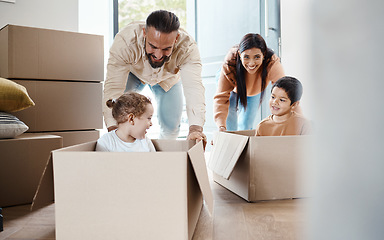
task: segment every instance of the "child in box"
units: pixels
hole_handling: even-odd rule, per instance
[[[128,93],[125,93],[116,100],[111,99],[106,102],[107,106],[112,109],[112,114],[118,125],[118,128],[107,133],[98,139],[96,147],[96,151],[123,152],[155,152],[155,148],[151,140],[146,135],[146,130],[152,126],[151,120],[154,110],[150,100],[146,97],[136,92],[132,92]]]
[[[286,76],[281,78],[272,86],[271,97],[269,103],[270,109],[272,114],[260,122],[256,128],[256,136],[271,136],[294,135],[305,135],[310,133],[310,122],[294,110],[299,106],[299,104],[303,91],[302,84],[295,78]]]

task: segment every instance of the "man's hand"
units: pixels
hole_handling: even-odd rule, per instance
[[[189,133],[187,139],[190,140],[196,140],[198,142],[202,140],[203,142],[204,150],[207,143],[207,138],[205,134],[203,132],[203,128],[201,126],[195,125],[191,125],[189,128]]]
[[[112,131],[113,130],[117,129],[117,126],[111,126],[107,128],[108,132]]]

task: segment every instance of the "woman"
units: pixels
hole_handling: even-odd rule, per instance
[[[217,92],[214,98],[214,115],[215,121],[220,131],[230,130],[231,131],[253,129],[254,125],[256,113],[263,99],[264,91],[269,83],[272,82],[272,84],[280,78],[284,76],[284,71],[279,58],[272,50],[267,47],[265,42],[261,35],[249,33],[243,37],[239,45],[232,47],[225,58],[218,81],[218,87]]]

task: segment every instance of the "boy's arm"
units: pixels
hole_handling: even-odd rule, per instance
[[[259,123],[256,128],[255,131],[255,136],[261,136],[259,131],[260,127],[260,123]]]

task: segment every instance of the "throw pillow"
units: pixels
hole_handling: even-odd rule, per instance
[[[2,112],[0,112],[0,139],[3,138],[13,138],[19,135],[20,135],[29,129],[29,128],[26,124],[21,121],[16,117],[8,113]]]
[[[7,112],[16,112],[35,105],[33,101],[29,96],[25,87],[10,80],[2,78],[0,78],[0,111]]]

